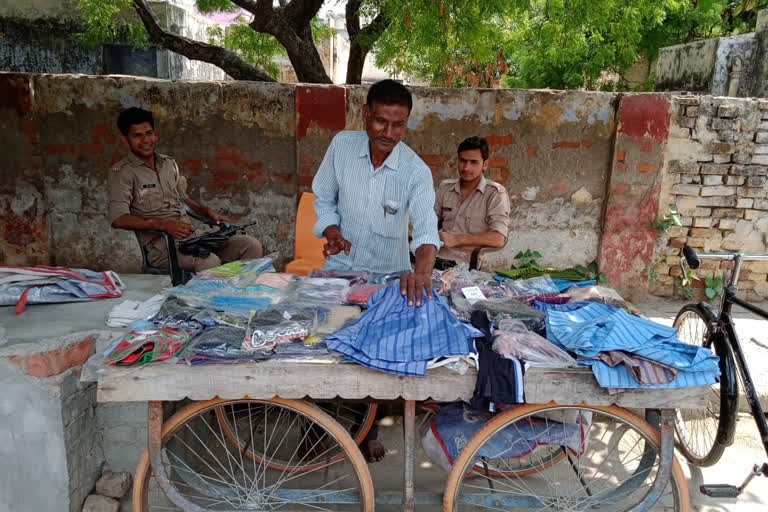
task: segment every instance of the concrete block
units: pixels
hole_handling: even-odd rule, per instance
[[[723,175],[727,174],[732,171],[732,165],[716,164],[702,164],[700,168],[700,174],[705,175],[705,174],[716,175]]]
[[[705,186],[714,185],[722,185],[723,183],[723,176],[721,175],[706,175],[704,176],[703,177],[703,183]]]
[[[761,187],[765,185],[768,180],[768,177],[764,176],[749,176],[746,181],[746,186],[751,187]]]
[[[738,117],[741,113],[741,107],[736,105],[720,105],[717,110],[717,115],[722,118],[733,118]]]
[[[744,184],[746,180],[746,176],[730,176],[730,175],[725,177],[725,184],[728,185],[735,185],[739,186]]]
[[[739,208],[752,208],[754,203],[754,199],[750,198],[738,198],[736,207]]]
[[[714,196],[710,197],[700,197],[698,200],[698,206],[709,207],[728,207],[733,208],[736,204],[736,197],[730,196]]]
[[[768,166],[762,165],[732,165],[729,172],[733,175],[746,176],[768,176]]]
[[[755,143],[762,144],[768,144],[768,132],[756,132],[755,135],[754,139]]]
[[[712,227],[713,221],[714,220],[710,217],[707,217],[703,218],[694,218],[693,225],[696,228],[708,228]]]
[[[95,490],[100,495],[119,499],[125,496],[131,486],[132,478],[131,474],[127,472],[117,473],[105,471],[96,483]]]
[[[677,184],[672,186],[672,193],[677,195],[698,196],[700,191],[702,188],[697,185],[691,185]]]
[[[686,174],[699,174],[699,164],[695,162],[689,161],[673,160],[669,162],[669,172],[673,173]]]
[[[701,196],[705,197],[714,196],[729,196],[736,195],[736,187],[720,186],[712,186],[708,187],[701,187]]]
[[[94,494],[87,497],[83,508],[83,512],[119,512],[120,505],[118,501],[112,498],[111,498]]]

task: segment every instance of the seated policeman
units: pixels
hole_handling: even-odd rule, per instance
[[[177,164],[171,157],[155,152],[157,141],[152,112],[132,106],[120,113],[117,122],[123,140],[131,152],[111,168],[108,178],[109,196],[108,217],[113,228],[137,231],[140,243],[146,247],[148,260],[151,265],[162,267],[167,265],[168,259],[167,250],[163,237],[150,231],[166,231],[176,239],[181,240],[192,235],[199,236],[203,231],[196,232],[183,206],[182,201],[194,211],[215,221],[233,222],[231,219],[197,203],[187,196],[186,189],[181,182]],[[179,267],[197,272],[231,261],[262,257],[263,251],[258,239],[245,235],[234,235],[219,251],[203,258],[178,253]]]
[[[481,137],[468,137],[458,146],[458,164],[459,178],[443,180],[437,188],[435,205],[434,209],[441,225],[440,238],[444,245],[438,254],[438,258],[468,264],[470,259],[472,248],[479,247],[502,248],[506,243],[509,227],[509,219],[510,205],[507,191],[502,185],[487,179],[483,175],[488,163],[489,151],[486,139]]]

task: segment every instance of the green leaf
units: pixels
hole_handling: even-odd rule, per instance
[[[607,278],[605,274],[604,273],[600,273],[598,276],[598,281],[603,283],[607,282]]]
[[[515,255],[514,259],[521,259],[523,256],[523,252],[521,251]]]
[[[584,266],[580,265],[576,265],[573,269],[582,274],[586,274],[587,273],[587,269]]]
[[[532,251],[531,255],[536,258],[540,258],[543,256],[538,251],[534,250],[535,251]]]
[[[705,293],[708,299],[712,299],[717,295],[716,291],[711,288],[706,288],[705,291]]]

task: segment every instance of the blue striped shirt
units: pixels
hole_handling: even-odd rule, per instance
[[[459,322],[446,305],[443,298],[435,292],[434,299],[425,301],[421,307],[408,306],[406,298],[401,295],[398,282],[373,293],[368,302],[368,308],[356,323],[326,338],[327,346],[366,366],[391,373],[403,375],[424,376],[428,361],[438,356],[465,355],[471,351],[472,338],[484,336],[480,331],[469,325]]]
[[[351,254],[340,253],[327,259],[324,264],[324,269],[359,270],[374,273],[402,272],[411,270],[408,246],[408,221],[413,225],[411,250],[415,251],[421,245],[430,244],[439,249],[441,245],[437,228],[437,218],[434,211],[435,196],[431,172],[424,162],[403,142],[398,143],[380,167],[374,171],[370,156],[369,141],[366,132],[342,131],[334,137],[313,180],[314,208],[317,219],[312,232],[320,239],[325,229],[332,225],[338,225],[344,238],[351,242]]]
[[[709,349],[679,342],[676,338],[676,329],[632,315],[621,309],[605,304],[589,302],[579,302],[553,306],[547,305],[547,338],[582,356],[592,356],[601,351],[622,350],[665,364],[678,370],[677,376],[670,383],[653,385],[639,383],[622,364],[612,367],[601,361],[586,359],[579,360],[580,364],[591,366],[595,376],[601,386],[613,388],[669,388],[708,385],[714,383],[720,374],[717,357]]]

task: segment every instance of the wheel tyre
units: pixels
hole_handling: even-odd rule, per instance
[[[257,402],[278,404],[306,415],[331,433],[344,448],[344,452],[349,458],[360,480],[361,512],[372,512],[374,508],[374,495],[373,486],[368,466],[357,446],[344,428],[314,404],[301,400],[275,399],[259,400]],[[148,492],[151,472],[151,467],[148,450],[145,450],[138,463],[134,476],[134,482],[132,492],[132,506],[134,512],[148,512]],[[241,400],[217,399],[195,402],[184,407],[163,423],[162,432],[162,443],[187,420],[194,417],[199,411]]]

